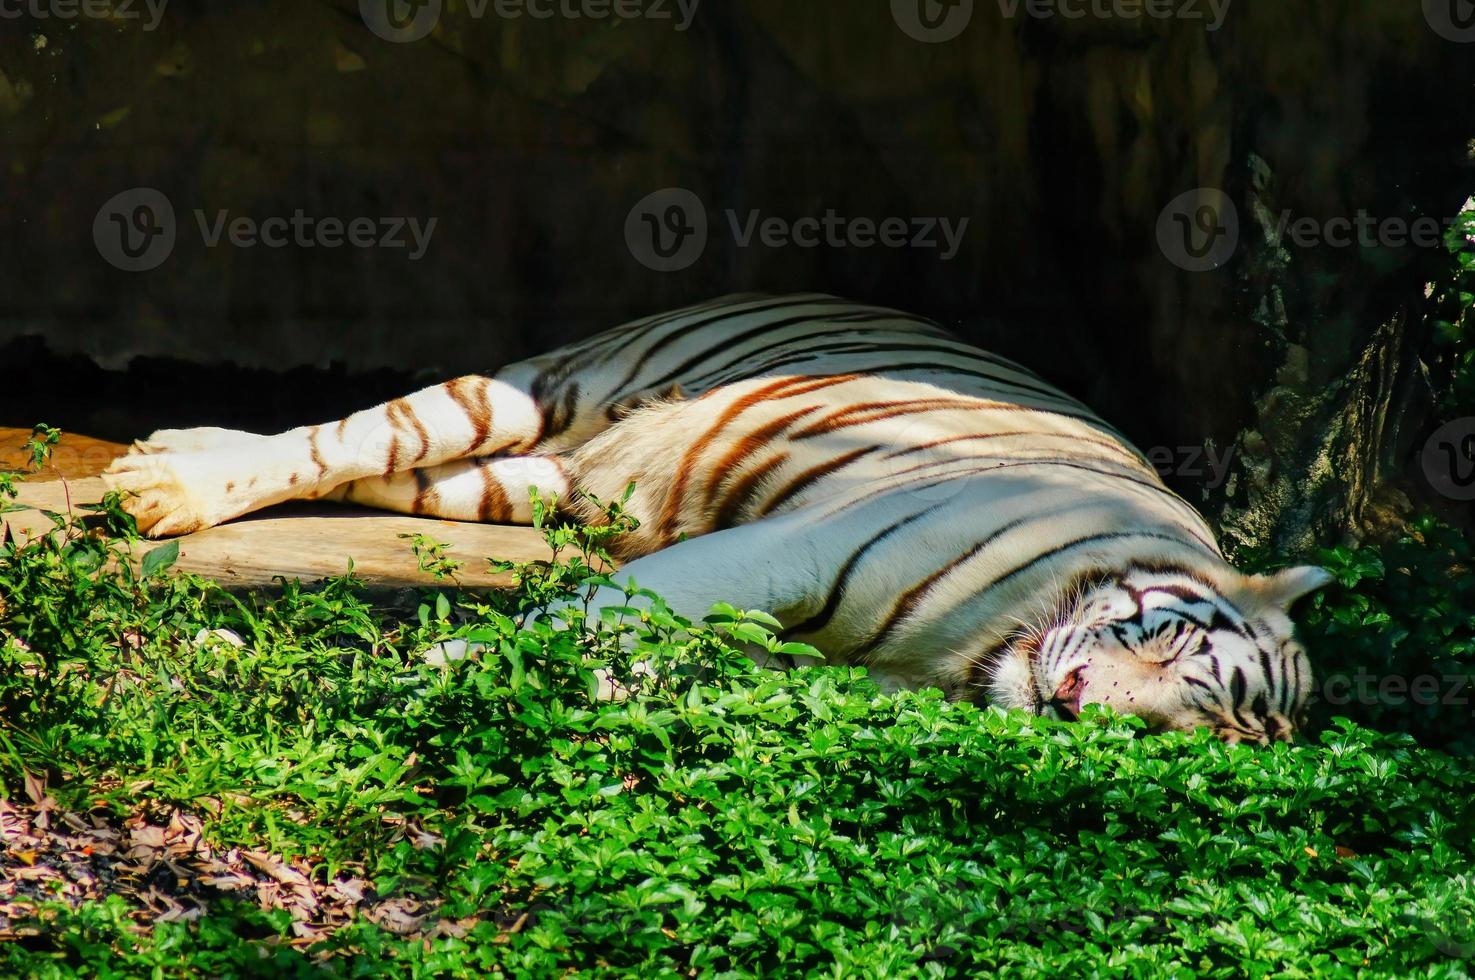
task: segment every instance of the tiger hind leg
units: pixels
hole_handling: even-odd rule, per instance
[[[647,399],[670,393],[672,382],[646,383],[638,380],[650,352],[647,346],[626,342],[654,323],[676,319],[670,315],[610,331],[581,343],[503,368],[495,377],[465,376],[354,414],[340,421],[298,428],[245,443],[227,440],[218,429],[206,436],[178,430],[156,434],[113,463],[103,475],[110,489],[124,492],[124,507],[135,517],[142,532],[152,537],[187,534],[287,500],[322,498],[343,485],[477,457],[564,453],[583,444]]]
[[[576,398],[577,387],[542,389],[535,364],[514,365],[493,379],[469,375],[354,414],[338,422],[297,428],[281,434],[248,439],[220,430],[173,430],[153,436],[113,463],[103,475],[110,489],[124,492],[124,505],[146,535],[160,537],[190,533],[287,500],[323,498],[342,485],[434,467],[465,458],[557,452],[563,445],[575,445],[609,423],[602,404]]]
[[[445,464],[356,480],[327,492],[320,499],[364,506],[406,514],[458,521],[526,525],[533,523],[531,493],[535,489],[542,498],[566,499],[572,487],[563,459],[549,455],[524,456],[462,459]]]

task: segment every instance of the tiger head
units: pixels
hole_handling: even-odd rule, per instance
[[[988,682],[990,702],[1073,721],[1087,704],[1107,705],[1119,713],[1137,715],[1156,731],[1208,729],[1231,743],[1290,741],[1299,727],[1312,687],[1312,671],[1304,648],[1296,641],[1288,609],[1300,598],[1330,583],[1331,575],[1318,567],[1299,567],[1266,576],[1240,576],[1232,588],[1222,590],[1187,572],[1133,569],[1076,587],[1057,615],[1042,627],[1024,630],[1005,645]]]

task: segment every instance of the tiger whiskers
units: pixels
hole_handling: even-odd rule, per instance
[[[1111,576],[1101,572],[1079,575],[1065,581],[1057,570],[1053,570],[1047,599],[1040,604],[1042,614],[1027,618],[1008,613],[1004,619],[1008,630],[997,643],[981,651],[954,651],[966,664],[972,690],[982,689],[983,695],[972,700],[1031,710],[1036,715],[1044,714],[1050,692],[1041,689],[1048,685],[1045,678],[1057,658],[1047,651],[1051,638],[1079,621],[1085,597]]]

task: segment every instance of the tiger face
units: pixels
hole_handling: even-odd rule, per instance
[[[1288,611],[1296,600],[1328,584],[1332,577],[1321,568],[1301,567],[1266,576],[1248,576],[1224,591],[1184,572],[1132,570],[1078,590],[1054,622],[1022,634],[1004,649],[989,682],[992,703],[1025,709],[1044,716],[1073,721],[1087,704],[1107,705],[1119,713],[1137,715],[1155,731],[1210,729],[1229,743],[1291,741],[1299,726],[1312,688],[1312,670],[1304,649],[1296,640]]]

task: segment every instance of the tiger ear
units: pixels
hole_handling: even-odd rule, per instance
[[[1262,607],[1274,606],[1287,610],[1300,599],[1325,587],[1336,580],[1326,569],[1315,566],[1300,566],[1286,569],[1269,575],[1257,575],[1246,578],[1245,589],[1251,599]]]

